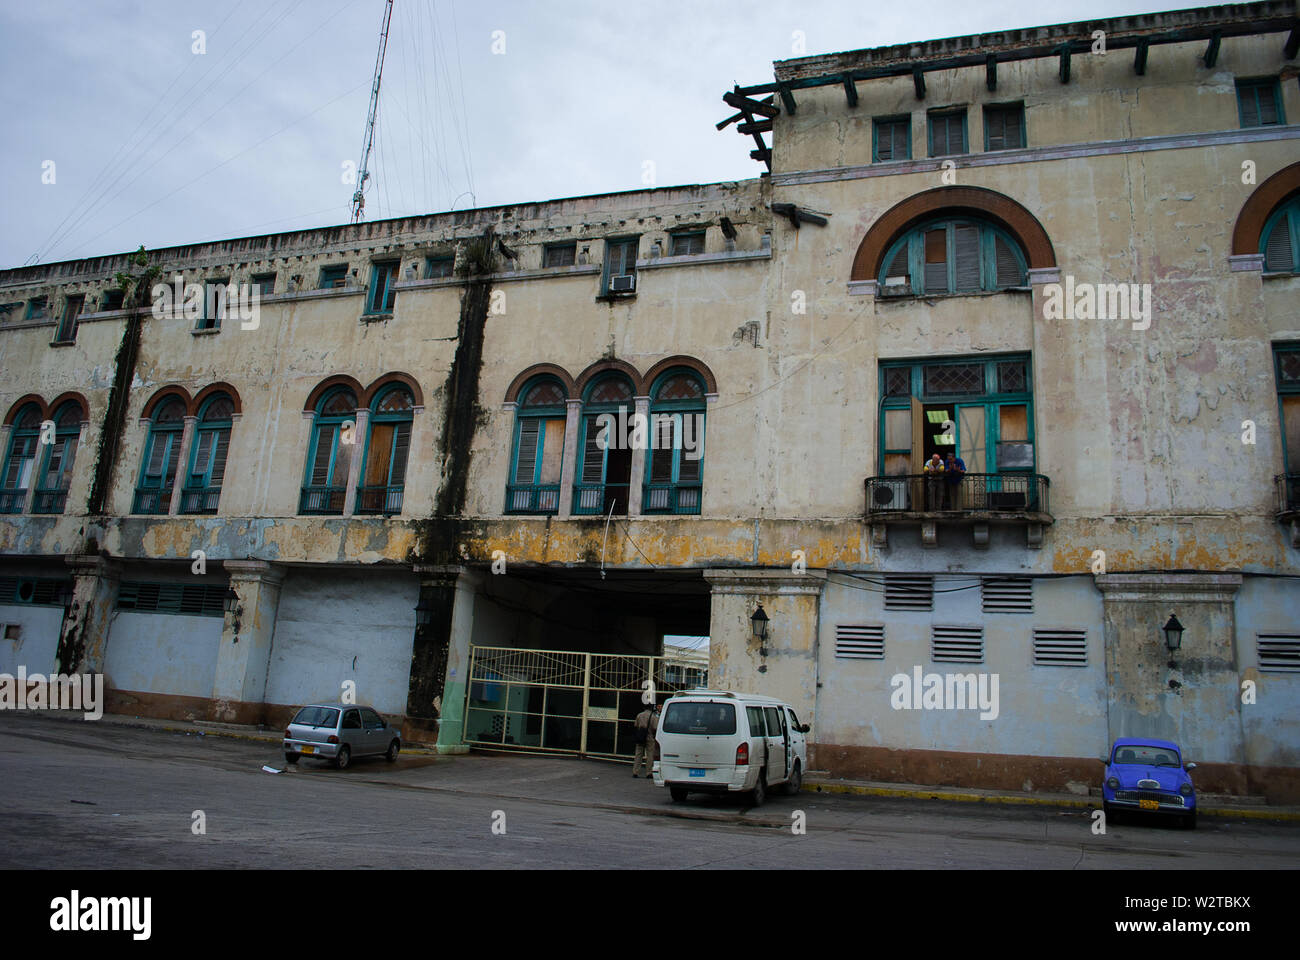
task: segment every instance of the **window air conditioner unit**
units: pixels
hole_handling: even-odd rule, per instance
[[[635,290],[635,275],[613,276],[610,281],[610,291],[615,293],[624,292],[631,292]]]

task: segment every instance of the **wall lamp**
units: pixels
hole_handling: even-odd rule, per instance
[[[1164,634],[1165,643],[1170,653],[1172,654],[1180,649],[1182,635],[1185,629],[1172,612],[1170,617],[1162,629]]]

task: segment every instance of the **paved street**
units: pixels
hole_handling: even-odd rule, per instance
[[[772,798],[760,810],[748,810],[738,800],[701,797],[679,806],[645,780],[632,780],[626,764],[521,756],[403,756],[397,764],[359,760],[345,773],[310,760],[273,776],[261,766],[285,767],[276,744],[4,713],[0,723],[0,867],[119,868],[505,868],[658,867],[1218,869],[1293,869],[1300,864],[1300,827],[1254,820],[1205,817],[1196,832],[1142,824],[1111,824],[1105,836],[1092,835],[1087,811],[813,794]],[[806,834],[791,832],[796,810],[806,817]],[[194,811],[203,811],[206,833],[193,834]]]

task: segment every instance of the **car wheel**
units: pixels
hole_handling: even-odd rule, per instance
[[[766,796],[766,789],[765,774],[761,772],[755,786],[750,793],[750,798],[751,806],[756,807],[760,806],[765,802]]]
[[[395,762],[397,758],[400,748],[399,740],[394,739],[390,744],[385,755],[387,760],[390,762]]]
[[[296,753],[285,753],[285,763],[292,765],[298,763],[300,755]]]
[[[340,747],[334,762],[335,767],[340,770],[345,769],[349,766],[350,760],[350,749],[346,744]]]
[[[688,790],[684,788],[674,786],[669,788],[671,799],[675,802],[682,802],[686,800],[688,795]]]
[[[785,794],[789,796],[795,796],[800,792],[802,784],[802,779],[801,764],[796,761],[790,777],[785,786]]]

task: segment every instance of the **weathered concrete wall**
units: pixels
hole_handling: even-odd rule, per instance
[[[222,624],[221,619],[205,616],[187,616],[156,613],[138,613],[122,610],[115,613],[110,633],[105,662],[105,686],[119,692],[148,693],[185,697],[206,698],[212,695]]]
[[[0,624],[15,625],[19,628],[18,639],[5,639],[4,630],[0,630],[0,673],[16,674],[18,666],[23,665],[28,673],[50,673],[55,665],[56,651],[63,614],[62,607],[38,606],[27,604],[2,604],[0,608]]]
[[[344,681],[354,681],[357,702],[370,705],[384,714],[404,714],[417,599],[417,580],[412,574],[374,574],[361,571],[318,571],[294,569],[282,585],[266,689],[267,704],[300,704],[310,702],[338,702]]]

